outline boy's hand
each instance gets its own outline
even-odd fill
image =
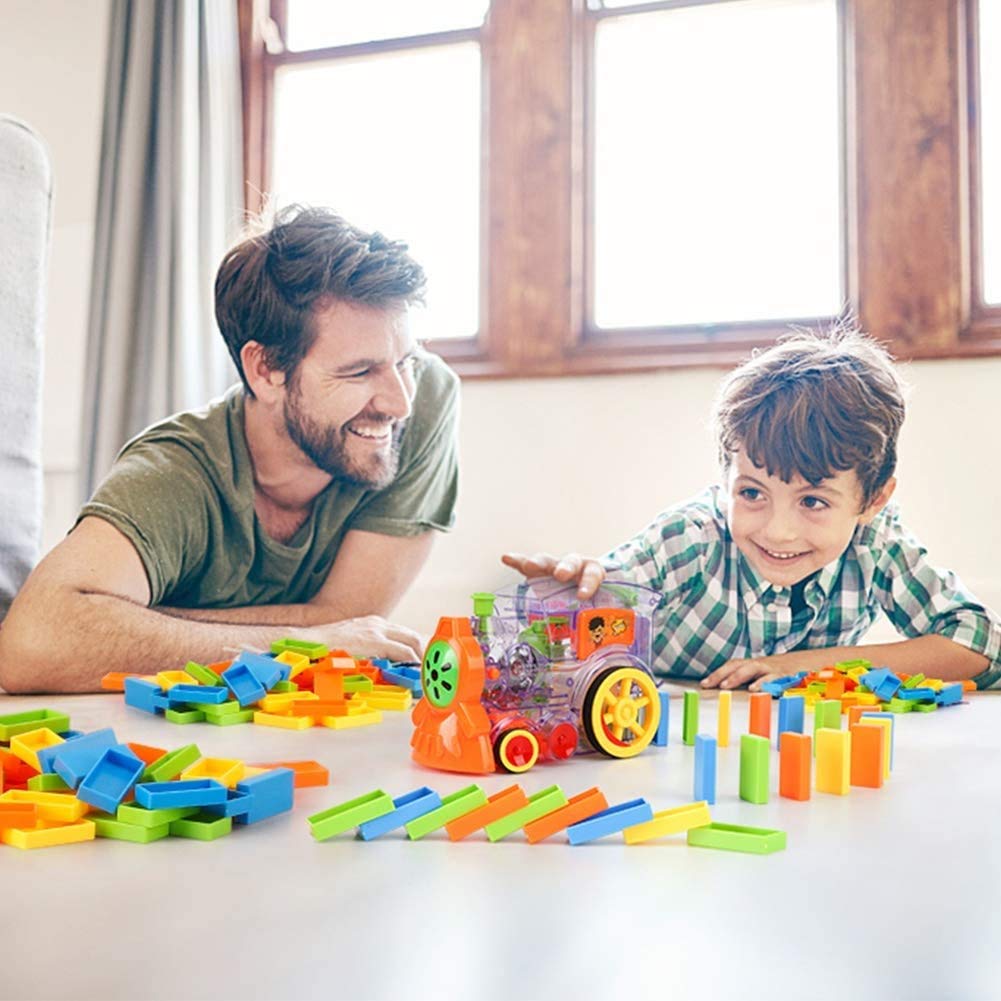
[[[731,689],[739,687],[750,682],[749,690],[753,692],[760,690],[762,684],[767,681],[797,673],[803,658],[797,660],[794,655],[783,654],[769,657],[730,660],[701,681],[701,687]]]
[[[578,597],[582,600],[590,599],[601,584],[605,577],[605,571],[598,560],[575,553],[570,553],[558,558],[546,553],[537,553],[530,557],[519,553],[506,553],[501,558],[503,563],[521,573],[527,578],[542,576],[551,576],[562,582],[576,581],[578,585]]]

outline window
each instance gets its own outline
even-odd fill
[[[429,305],[422,334],[465,375],[525,375],[619,371],[699,363],[729,364],[799,322],[827,322],[846,306],[900,357],[1001,353],[1001,78],[994,67],[1001,42],[996,0],[941,0],[919,3],[872,0],[440,0],[432,4],[379,0],[241,0],[249,190],[273,193],[277,200],[323,201],[357,222],[406,239],[430,274]]]

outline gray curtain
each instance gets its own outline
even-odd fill
[[[82,442],[82,491],[85,499],[106,473],[123,443],[150,423],[184,408],[199,407],[236,378],[214,321],[212,287],[218,262],[242,224],[242,147],[239,43],[236,0],[113,0],[89,322]]]

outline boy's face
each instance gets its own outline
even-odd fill
[[[788,484],[754,464],[741,448],[732,458],[726,477],[730,529],[737,546],[763,579],[776,586],[791,587],[842,555],[851,540],[857,526],[871,521],[892,495],[896,480],[891,478],[872,503],[862,511],[862,491],[855,470],[840,472],[814,486],[796,475]]]

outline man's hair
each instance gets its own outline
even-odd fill
[[[328,209],[292,205],[279,211],[270,227],[254,232],[228,251],[221,264],[215,282],[216,321],[248,393],[252,393],[240,359],[241,348],[251,340],[263,345],[268,366],[291,376],[317,336],[312,320],[314,307],[335,300],[377,308],[386,308],[423,301],[426,278],[421,267],[407,254],[407,244],[358,229]]]
[[[713,413],[721,465],[728,470],[733,454],[742,447],[753,463],[788,483],[795,474],[814,485],[840,471],[854,470],[862,487],[862,510],[869,505],[896,470],[897,438],[905,415],[904,388],[890,356],[877,342],[848,324],[839,324],[827,332],[798,331],[765,350],[757,352],[723,381]]]

